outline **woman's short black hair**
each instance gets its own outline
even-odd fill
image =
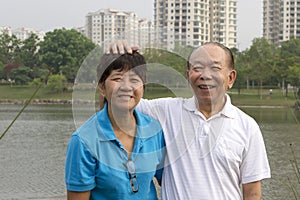
[[[124,55],[116,54],[105,54],[101,57],[100,62],[97,68],[98,85],[99,84],[103,84],[107,78],[111,73],[114,70],[127,71],[132,70],[140,77],[144,84],[146,83],[146,71],[147,71],[145,58],[140,54],[136,51],[135,51],[131,54],[122,54]]]

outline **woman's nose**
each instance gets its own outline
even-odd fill
[[[131,83],[130,79],[125,77],[124,77],[120,83],[120,89],[125,90],[129,90],[129,91],[133,89],[134,89],[133,83]]]

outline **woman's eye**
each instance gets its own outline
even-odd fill
[[[138,79],[131,79],[131,82],[136,83],[140,82],[140,80]]]
[[[112,80],[117,82],[121,82],[119,81],[123,80],[119,77],[115,77],[117,78],[113,78]]]

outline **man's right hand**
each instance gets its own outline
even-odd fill
[[[133,51],[137,51],[139,48],[138,46],[134,46],[132,47],[128,44],[127,40],[118,40],[112,43],[107,47],[105,52],[107,53],[105,54],[111,54],[109,53],[116,54],[121,54],[121,55],[126,53],[131,54],[132,54]]]

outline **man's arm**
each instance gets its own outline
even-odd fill
[[[68,190],[67,193],[67,200],[89,200],[90,196],[90,191],[84,192],[73,192]]]
[[[255,182],[244,184],[242,185],[243,191],[243,199],[246,200],[261,200],[262,196],[261,185],[261,181],[257,181]]]

